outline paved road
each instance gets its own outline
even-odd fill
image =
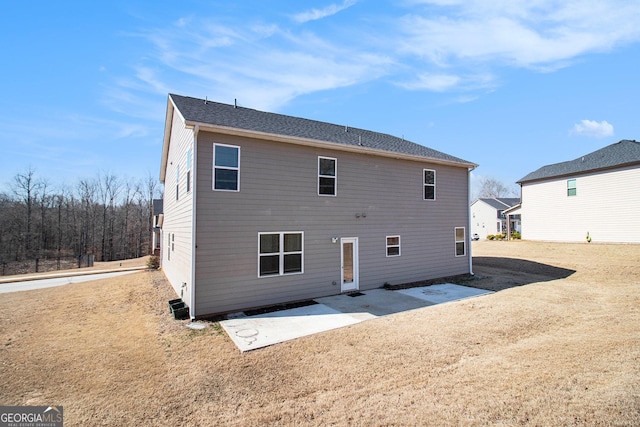
[[[4,293],[20,291],[24,291],[45,288],[66,285],[72,283],[77,283],[114,277],[137,272],[139,270],[134,270],[132,271],[121,271],[109,273],[92,274],[76,276],[62,277],[34,280],[15,282],[11,282],[0,284],[0,293]]]

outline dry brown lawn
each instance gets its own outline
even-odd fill
[[[501,290],[492,295],[401,313],[242,354],[214,322],[202,332],[185,328],[186,321],[171,320],[166,302],[174,296],[161,272],[142,272],[117,278],[33,291],[3,294],[0,303],[0,405],[64,405],[66,426],[121,425],[153,426],[274,425],[496,425],[500,426],[523,425],[640,425],[640,245],[557,244],[526,242],[474,242],[477,278],[468,285]]]

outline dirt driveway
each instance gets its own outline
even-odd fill
[[[398,314],[242,354],[214,322],[202,331],[192,331],[170,318],[166,302],[174,295],[160,272],[143,272],[97,282],[2,295],[0,309],[0,405],[64,405],[65,425],[177,425],[552,425],[640,425],[640,245],[554,244],[526,242],[473,242],[477,278],[466,285],[501,291],[491,295]]]

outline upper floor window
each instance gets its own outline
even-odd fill
[[[192,158],[192,150],[190,147],[187,152],[186,165],[186,189],[187,193],[189,193],[191,189],[191,180]]]
[[[567,181],[567,196],[576,196],[577,194],[576,179],[571,179]]]
[[[337,188],[337,160],[334,158],[322,157],[318,157],[318,195],[330,195],[335,196]]]
[[[466,248],[465,227],[456,227],[455,230],[455,246],[456,256],[464,256],[466,253]]]
[[[429,169],[424,169],[424,200],[436,200],[436,171]]]
[[[214,146],[213,165],[214,163],[213,178],[213,189],[227,191],[239,191],[240,154],[240,147],[215,143]]]
[[[387,236],[386,239],[386,256],[389,257],[400,256],[401,252],[400,251],[400,236]]]

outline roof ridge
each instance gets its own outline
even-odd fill
[[[475,164],[457,157],[391,134],[355,127],[289,115],[258,110],[245,107],[238,107],[237,103],[229,104],[175,94],[169,94],[170,103],[179,111],[183,119],[191,124],[211,125],[218,129],[235,129],[262,135],[272,135],[290,138],[300,141],[316,141],[321,143],[334,144],[355,148],[360,147],[372,154],[384,152],[411,156],[468,167],[477,167]]]

